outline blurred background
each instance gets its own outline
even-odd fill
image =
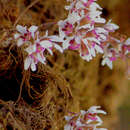
[[[130,35],[130,6],[126,6],[128,5],[130,1],[128,0],[98,0],[99,4],[104,8],[104,15],[107,19],[111,19],[117,24],[120,26],[119,32],[122,34],[127,35],[128,38]],[[123,95],[118,95],[124,99],[121,101],[117,99],[117,103],[119,101],[120,103],[117,109],[117,114],[118,118],[117,125],[115,129],[116,130],[129,130],[130,128],[130,97],[130,81],[128,81],[128,88],[126,88],[126,93]],[[121,85],[117,86],[120,87],[120,86]],[[126,87],[125,84],[124,87]]]

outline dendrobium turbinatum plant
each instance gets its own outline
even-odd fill
[[[34,26],[34,25],[29,28],[25,26],[17,25],[16,27],[17,33],[14,34],[14,38],[18,47],[25,45],[24,50],[28,56],[24,59],[24,70],[28,70],[30,67],[32,71],[36,71],[38,62],[45,64],[46,62],[45,51],[48,51],[50,55],[53,55],[53,47],[62,53],[68,49],[73,51],[77,51],[83,60],[89,61],[93,59],[96,55],[98,53],[102,54],[102,61],[101,63],[103,66],[106,65],[111,69],[113,68],[113,61],[117,60],[117,58],[122,58],[123,60],[129,58],[130,50],[130,38],[122,37],[117,37],[114,32],[120,27],[115,24],[110,20],[108,22],[103,18],[101,16],[102,12],[102,8],[96,3],[96,0],[67,0],[70,4],[64,8],[68,11],[68,16],[65,20],[60,20],[56,23],[59,29],[59,35],[53,35],[49,36],[47,30],[44,36],[40,36],[40,34],[38,30],[38,26]],[[93,106],[87,111],[80,110],[80,113],[70,113],[70,116],[65,116],[67,123],[64,128],[64,130],[106,130],[105,128],[101,128],[97,127],[102,124],[102,121],[97,114],[105,114],[107,113],[101,110],[98,110],[99,106]]]
[[[65,121],[66,119],[67,123],[64,127],[64,130],[108,130],[105,128],[99,128],[102,124],[103,121],[101,119],[98,115],[99,114],[105,114],[107,113],[102,110],[99,110],[100,106],[92,106],[92,107],[87,110],[89,111],[80,110],[80,112],[78,113],[74,113],[70,112],[69,114],[70,114],[69,116],[65,116]]]

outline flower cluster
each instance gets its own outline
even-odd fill
[[[25,70],[27,70],[31,65],[31,68],[34,72],[36,69],[36,65],[39,61],[40,62],[44,64],[46,59],[43,53],[47,50],[52,56],[53,54],[52,49],[55,48],[59,50],[61,52],[66,49],[74,50],[79,52],[80,56],[85,60],[89,61],[93,59],[96,55],[96,53],[100,53],[103,54],[102,61],[101,65],[108,65],[111,70],[113,66],[112,62],[119,58],[125,59],[129,54],[130,52],[130,38],[126,39],[127,38],[117,38],[113,36],[113,32],[114,32],[120,27],[109,20],[107,23],[105,19],[101,17],[102,12],[102,8],[96,3],[96,0],[67,0],[71,4],[65,7],[66,10],[68,10],[68,16],[65,20],[61,20],[57,23],[59,28],[59,35],[48,36],[48,34],[46,31],[46,35],[41,37],[39,36],[38,27],[36,26],[31,26],[28,30],[27,28],[20,25],[17,25],[16,30],[17,28],[18,34],[17,32],[14,36],[17,41],[17,46],[19,47],[26,43],[27,47],[25,50],[28,54],[27,58],[25,59],[24,66]],[[60,43],[62,47],[59,45]]]
[[[103,65],[107,64],[112,70],[112,61],[116,60],[116,58],[122,56],[119,54],[123,54],[124,56],[130,52],[130,46],[129,39],[125,42],[115,38],[111,36],[111,33],[115,32],[119,27],[115,24],[111,22],[111,20],[107,22],[106,21],[105,19],[101,17],[102,12],[102,8],[95,2],[97,0],[68,0],[70,3],[71,1],[70,5],[65,7],[69,12],[68,17],[64,20],[62,20],[58,22],[59,28],[59,35],[64,39],[63,44],[63,49],[66,49],[77,50],[82,58],[88,61],[89,61],[94,57],[96,56],[96,53],[100,53],[104,54],[103,57],[102,65]],[[115,46],[119,46],[120,50],[115,49]]]
[[[92,106],[92,107],[88,109],[88,111],[81,110],[79,113],[70,113],[70,116],[65,116],[65,121],[66,119],[67,123],[64,127],[64,130],[108,130],[104,128],[98,128],[96,127],[101,126],[102,122],[103,122],[99,116],[96,114],[105,114],[107,113],[102,110],[97,110],[101,107],[99,106]]]
[[[62,54],[63,52],[63,50],[58,43],[63,41],[62,40],[62,39],[57,36],[48,36],[48,32],[46,32],[45,36],[41,37],[39,36],[38,27],[36,26],[31,26],[28,30],[27,27],[24,27],[20,25],[17,25],[16,30],[17,28],[18,33],[15,34],[14,37],[17,41],[17,46],[19,47],[23,45],[26,45],[25,52],[27,52],[28,56],[26,58],[24,62],[24,69],[27,70],[31,65],[31,70],[34,71],[36,70],[36,63],[37,65],[39,61],[40,62],[44,64],[45,64],[46,59],[44,55],[44,52],[47,50],[52,56],[53,54],[52,49],[55,48],[61,52]]]
[[[112,62],[116,60],[118,57],[124,59],[130,54],[130,38],[126,39],[123,39],[123,42],[120,38],[120,40],[114,37],[110,36],[109,37],[108,42],[107,40],[105,44],[108,46],[105,46],[103,58],[102,63],[102,65],[108,64],[106,65],[110,66],[108,67],[112,69]]]

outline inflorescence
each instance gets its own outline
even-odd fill
[[[111,22],[111,20],[110,19],[107,23],[105,19],[101,17],[102,12],[102,8],[95,2],[97,0],[67,0],[71,4],[65,7],[66,10],[68,10],[68,16],[65,20],[61,20],[57,23],[59,28],[59,35],[55,35],[49,36],[47,30],[45,36],[40,36],[38,31],[38,27],[36,26],[31,26],[28,30],[26,26],[24,27],[18,24],[16,28],[18,32],[14,35],[14,37],[17,42],[17,46],[20,47],[24,44],[26,44],[25,53],[26,51],[28,55],[24,61],[24,69],[27,70],[30,66],[32,71],[36,71],[36,66],[38,62],[45,64],[46,60],[45,56],[44,55],[45,50],[47,50],[52,56],[53,54],[53,48],[55,48],[62,53],[67,49],[72,50],[78,51],[80,56],[85,60],[88,61],[92,60],[96,55],[97,53],[101,53],[103,55],[103,59],[101,64],[104,66],[105,64],[109,66],[110,70],[113,67],[112,62],[119,58],[125,59],[125,57],[129,55],[128,54],[130,51],[130,38],[127,39],[123,37],[119,38],[114,37],[113,35],[115,31],[119,28],[119,26]]]

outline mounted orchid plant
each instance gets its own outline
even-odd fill
[[[17,33],[13,34],[15,39],[18,47],[25,45],[25,51],[27,55],[24,61],[24,70],[28,70],[30,67],[32,71],[36,71],[37,66],[38,62],[45,64],[46,62],[45,51],[48,51],[50,55],[53,55],[53,50],[54,48],[63,53],[66,49],[77,51],[83,60],[89,61],[93,59],[96,55],[98,53],[102,54],[102,66],[107,65],[111,70],[113,67],[112,63],[118,58],[126,59],[130,53],[130,38],[121,37],[119,38],[114,36],[114,32],[120,27],[115,24],[110,20],[108,22],[103,18],[101,16],[102,12],[102,8],[96,3],[96,0],[67,0],[70,4],[64,8],[68,11],[68,17],[56,23],[59,28],[59,35],[53,35],[49,36],[47,30],[45,36],[40,36],[37,26],[32,26],[29,28],[18,25],[16,27]],[[101,110],[96,109],[100,107],[92,107],[87,111],[80,111],[80,113],[70,113],[70,116],[65,117],[67,123],[64,128],[66,130],[106,130],[103,128],[96,128],[103,123],[99,116],[97,116],[98,113],[107,114]]]

